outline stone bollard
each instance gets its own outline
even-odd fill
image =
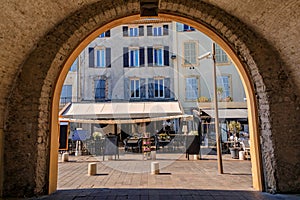
[[[95,163],[89,163],[88,168],[88,175],[93,176],[91,175],[96,175],[97,171],[97,164]]]
[[[68,162],[69,160],[69,154],[67,153],[63,153],[62,156],[62,162]]]
[[[194,156],[194,160],[200,160],[199,155],[195,154]]]
[[[244,151],[239,151],[239,160],[245,160],[245,156]]]
[[[157,162],[152,162],[151,165],[151,174],[159,174],[159,163]]]

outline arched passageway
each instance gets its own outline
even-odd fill
[[[70,66],[83,47],[98,34],[121,23],[139,18],[139,1],[121,2],[109,2],[101,1],[84,7],[68,17],[47,34],[38,44],[37,48],[31,53],[25,62],[9,99],[7,125],[4,130],[6,134],[4,145],[5,150],[4,165],[4,179],[6,183],[3,187],[4,195],[24,196],[23,195],[43,194],[54,191],[56,187],[57,165],[57,154],[58,110],[59,94],[65,76],[68,70],[65,66]],[[288,78],[280,65],[281,61],[277,53],[270,44],[259,35],[254,33],[240,21],[214,6],[201,2],[192,1],[187,4],[175,1],[166,2],[162,1],[159,6],[159,16],[190,24],[208,35],[222,46],[237,66],[240,73],[243,78],[247,93],[248,105],[250,109],[250,118],[253,123],[250,130],[252,134],[255,158],[252,165],[254,173],[254,187],[260,191],[263,187],[261,166],[263,167],[266,190],[275,191],[297,191],[297,183],[295,177],[289,171],[293,169],[297,170],[289,160],[285,161],[282,149],[276,141],[283,137],[279,134],[282,123],[280,114],[271,111],[278,106],[290,108],[291,122],[299,122],[299,117],[296,111],[298,103],[289,83],[284,81]],[[295,125],[289,126],[289,132],[294,133],[300,128]],[[260,151],[259,137],[262,143]],[[288,152],[295,154],[290,148]],[[286,175],[280,177],[280,172]],[[287,169],[281,165],[288,165]],[[264,165],[261,164],[261,155]],[[14,142],[15,146],[9,145]]]

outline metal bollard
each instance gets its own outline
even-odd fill
[[[95,163],[89,163],[88,168],[88,175],[93,176],[91,175],[96,175],[97,171],[97,164]]]

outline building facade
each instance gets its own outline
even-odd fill
[[[67,77],[64,84],[61,96],[61,102],[112,102],[138,102],[153,101],[157,102],[166,101],[179,101],[184,114],[192,115],[194,110],[198,110],[200,105],[204,103],[206,107],[212,107],[213,91],[213,64],[212,59],[198,60],[199,56],[211,51],[213,41],[204,34],[187,25],[171,21],[143,20],[116,27],[101,34],[85,48],[73,64]],[[216,62],[218,71],[217,78],[219,94],[219,101],[230,101],[231,104],[237,102],[244,102],[245,96],[243,87],[238,73],[234,65],[223,50],[217,45],[216,52]],[[91,132],[98,130],[94,125],[85,124],[77,125],[79,126]],[[180,130],[179,119],[173,121],[175,132]],[[192,131],[196,128],[191,121],[188,124],[188,131]],[[155,129],[159,129],[161,124],[157,124]]]

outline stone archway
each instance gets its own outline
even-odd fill
[[[23,67],[9,101],[7,125],[4,130],[6,134],[5,143],[4,172],[5,176],[4,195],[12,195],[17,196],[45,194],[49,191],[54,191],[56,187],[56,170],[55,163],[57,159],[53,153],[57,151],[57,120],[58,108],[57,104],[63,80],[67,73],[66,65],[80,53],[80,48],[98,33],[129,20],[138,19],[139,9],[139,1],[113,1],[102,1],[84,7],[71,15],[59,24],[40,41],[36,49],[30,54]],[[279,184],[278,180],[280,168],[278,161],[274,135],[280,134],[280,118],[272,109],[279,105],[296,108],[296,102],[291,91],[291,86],[285,81],[287,77],[285,72],[280,65],[280,58],[270,45],[261,37],[253,32],[240,21],[219,9],[203,2],[173,0],[175,1],[161,1],[159,8],[160,16],[172,17],[198,28],[205,28],[230,55],[239,68],[240,72],[244,78],[252,113],[253,131],[256,134],[254,144],[256,148],[257,161],[256,170],[260,171],[260,155],[262,155],[266,187],[272,191],[288,191],[288,186]],[[292,101],[273,101],[270,96],[276,99],[289,97]],[[262,151],[259,150],[259,136],[262,136]],[[256,189],[262,190],[261,180],[257,180],[259,184]],[[295,121],[297,114],[296,111],[290,113]],[[296,179],[289,175],[285,179]],[[17,146],[9,146],[13,143]],[[295,126],[290,129],[296,130]]]

